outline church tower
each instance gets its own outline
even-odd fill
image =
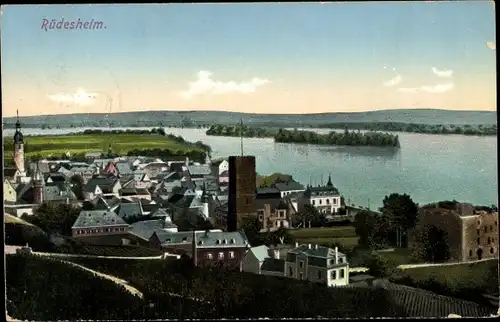
[[[33,179],[33,200],[34,204],[42,204],[44,200],[44,177],[38,166],[38,162],[36,165],[35,173]]]
[[[24,150],[24,140],[23,135],[21,131],[21,124],[19,120],[19,115],[17,110],[17,115],[16,130],[14,136],[14,161],[15,165],[20,177],[25,177],[26,175],[25,169]]]

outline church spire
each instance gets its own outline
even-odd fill
[[[328,179],[327,186],[331,187],[332,186],[333,186],[331,179],[331,174],[330,172]]]
[[[23,136],[21,132],[21,123],[20,123],[18,110],[16,110],[17,116],[17,120],[15,124],[16,130],[14,136],[14,143],[23,143]]]

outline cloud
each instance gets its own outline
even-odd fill
[[[197,80],[190,82],[188,90],[181,92],[181,96],[187,99],[191,98],[196,95],[207,93],[219,95],[218,94],[236,93],[247,94],[255,92],[257,88],[266,84],[269,83],[269,80],[255,77],[248,81],[241,82],[229,81],[225,82],[213,80],[212,77],[212,73],[208,71],[201,71],[197,73]]]
[[[453,71],[451,70],[439,70],[438,68],[434,67],[432,67],[432,69],[433,73],[439,77],[451,77],[453,73]]]
[[[81,105],[89,105],[93,103],[97,96],[97,94],[93,93],[88,93],[83,90],[78,90],[76,93],[70,94],[63,93],[47,95],[47,97],[53,101],[60,103],[67,103]]]
[[[389,87],[394,86],[398,84],[402,81],[402,76],[400,75],[398,75],[394,77],[394,78],[383,83],[384,86]]]
[[[454,84],[452,83],[446,83],[442,84],[437,84],[433,86],[423,86],[422,85],[421,90],[431,93],[443,93],[453,89],[454,88]]]
[[[398,88],[397,90],[398,92],[407,93],[417,93],[419,90],[419,88]]]
[[[490,41],[486,42],[487,45],[490,49],[495,50],[496,50],[496,42]]]

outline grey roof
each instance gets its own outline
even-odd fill
[[[122,176],[133,175],[134,173],[132,169],[131,168],[129,163],[125,161],[126,162],[117,162],[115,165],[119,175]]]
[[[263,194],[261,195],[268,194],[280,194],[280,190],[276,188],[258,188],[257,190],[257,194]]]
[[[283,272],[284,274],[285,268],[285,260],[281,259],[270,258],[266,258],[263,262],[261,268],[262,271],[279,272]]]
[[[340,195],[338,189],[332,186],[324,186],[322,187],[309,187],[305,190],[304,195],[304,196],[308,197],[313,196],[329,196],[334,195],[332,196],[336,196]]]
[[[201,176],[209,175],[211,174],[211,170],[209,166],[204,165],[196,166],[192,165],[194,166],[188,166],[188,171],[190,175],[203,175]]]
[[[196,232],[197,248],[206,248],[221,247],[219,248],[245,247],[249,246],[247,237],[243,231],[231,232],[221,232],[208,231],[204,232]],[[188,231],[186,232],[179,232],[175,233],[165,232],[158,232],[156,235],[163,246],[174,245],[180,245],[188,243],[192,243],[193,232]]]
[[[55,182],[53,183],[46,183],[44,187],[44,201],[62,201],[67,199],[72,200],[76,200],[77,198],[73,191],[71,189],[69,185],[64,182]]]
[[[256,258],[259,262],[263,262],[268,256],[268,247],[264,245],[259,246],[253,247],[249,249],[249,253],[251,252]]]
[[[169,217],[170,219],[170,216],[166,210],[165,208],[158,208],[158,209],[150,214],[153,217]],[[161,207],[161,205],[157,205],[160,207]]]
[[[123,218],[139,216],[142,216],[143,214],[142,208],[140,203],[138,202],[133,202],[129,203],[122,203],[117,209],[117,213],[119,217]]]
[[[111,177],[97,177],[89,180],[85,186],[84,189],[85,192],[94,192],[96,187],[97,186],[98,186],[105,192],[111,191],[112,187],[119,181],[117,178]]]
[[[323,246],[318,246],[316,249],[313,245],[309,250],[308,245],[304,244],[289,251],[289,253],[299,254],[302,253],[307,255],[308,256],[326,258],[331,258],[335,257],[335,250],[331,248]],[[342,253],[339,251],[337,252],[338,256],[344,256],[346,255]]]
[[[142,238],[147,240],[156,232],[163,233],[165,228],[174,228],[178,226],[170,222],[166,222],[165,220],[159,219],[154,220],[150,220],[140,221],[133,223],[130,227],[129,232]]]
[[[256,205],[256,209],[265,209],[265,204],[269,204],[271,208],[271,211],[275,211],[277,209],[281,209],[288,210],[289,208],[288,204],[286,203],[289,201],[279,198],[267,198],[263,199],[259,198],[255,201]]]
[[[274,187],[275,186],[279,191],[290,191],[301,190],[305,190],[305,187],[301,184],[297,182],[293,181],[291,181],[287,183],[275,183]]]
[[[33,171],[37,170],[37,169],[43,173],[50,173],[50,164],[47,162],[33,162],[29,164],[29,170]]]
[[[122,218],[118,217],[116,213],[112,211],[92,210],[90,211],[81,211],[77,219],[72,227],[73,228],[101,227],[110,226],[114,226],[118,225],[129,226]]]

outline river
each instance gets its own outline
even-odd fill
[[[397,133],[402,147],[396,154],[383,149],[368,147],[334,147],[278,143],[274,143],[273,139],[243,138],[244,155],[256,155],[258,174],[269,174],[279,172],[289,174],[305,185],[309,183],[315,184],[326,183],[330,173],[334,184],[351,204],[369,206],[373,209],[380,206],[384,196],[394,192],[408,194],[417,202],[421,204],[442,200],[455,200],[485,205],[496,204],[498,195],[497,176],[497,138],[493,136],[436,135],[408,133]],[[165,128],[166,132],[181,136],[189,141],[201,141],[211,146],[213,150],[213,158],[240,154],[240,138],[207,136],[204,129]],[[23,129],[24,135],[61,134],[84,130],[84,128],[69,129]],[[6,129],[4,135],[13,135],[13,130]],[[327,130],[316,130],[322,132]]]

